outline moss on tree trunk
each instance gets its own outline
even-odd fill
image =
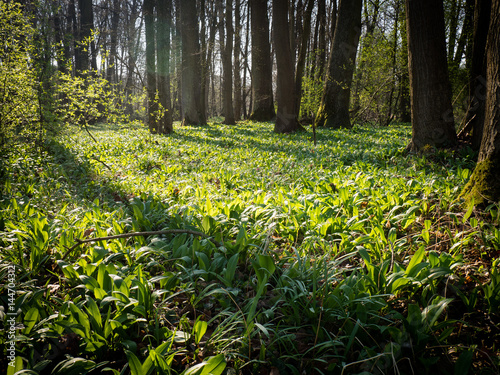
[[[465,199],[466,202],[472,202],[476,205],[483,207],[493,202],[498,202],[498,198],[500,195],[500,168],[499,164],[494,162],[489,158],[478,163],[469,181],[464,188],[460,196]]]

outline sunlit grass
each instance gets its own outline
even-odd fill
[[[356,126],[351,131],[318,129],[317,146],[312,143],[311,132],[286,135],[273,134],[272,124],[244,122],[229,127],[216,122],[204,127],[176,127],[173,136],[152,135],[139,125],[116,126],[98,125],[89,128],[97,143],[84,131],[74,128],[57,141],[53,140],[42,154],[13,157],[5,167],[1,201],[2,273],[7,264],[16,264],[29,292],[16,297],[21,320],[30,327],[19,347],[27,368],[36,368],[32,353],[46,345],[49,336],[57,340],[81,338],[80,350],[62,354],[81,359],[70,365],[79,370],[107,367],[119,373],[127,362],[133,374],[150,369],[160,373],[193,373],[202,366],[220,375],[227,367],[245,374],[276,366],[282,373],[361,371],[368,367],[381,373],[412,368],[426,369],[442,359],[433,347],[454,348],[454,356],[444,357],[451,367],[459,357],[460,366],[472,366],[473,347],[464,346],[458,321],[475,310],[487,311],[494,320],[500,303],[497,264],[492,258],[500,248],[497,207],[492,206],[484,213],[464,209],[457,198],[475,163],[469,150],[448,151],[428,150],[424,155],[404,155],[411,131],[407,124],[387,127]],[[184,233],[99,241],[71,249],[77,240],[134,232],[182,229]],[[45,366],[55,366],[63,357],[47,353]],[[196,231],[212,237],[214,241],[190,234]],[[498,358],[486,363],[492,368],[498,365]],[[106,363],[111,353],[119,360]],[[460,307],[451,312],[450,303]],[[494,350],[498,337],[489,346]]]

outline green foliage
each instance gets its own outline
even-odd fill
[[[36,69],[31,58],[33,51],[33,41],[34,31],[29,20],[22,12],[21,4],[14,2],[7,2],[1,1],[0,7],[0,55],[0,154],[5,155],[17,143],[21,140],[32,140],[32,135],[36,130],[39,119],[38,86]]]
[[[16,319],[20,327],[16,346],[26,374],[52,369],[57,373],[86,373],[91,372],[171,374],[253,373],[275,366],[282,373],[320,372],[325,373],[383,373],[419,371],[424,372],[436,365],[473,366],[478,351],[473,341],[482,334],[477,312],[482,311],[498,322],[498,258],[500,235],[496,205],[480,217],[473,207],[464,213],[456,199],[473,166],[468,159],[451,155],[402,156],[410,134],[409,127],[374,128],[355,126],[351,131],[318,129],[318,147],[313,147],[307,134],[275,135],[268,124],[242,123],[235,126],[176,127],[176,133],[165,138],[133,125],[89,125],[98,143],[89,142],[89,136],[76,126],[40,154],[12,155],[6,167],[0,201],[0,279],[5,279],[9,265],[16,265]],[[75,240],[174,228],[185,233],[105,240],[83,244],[68,253]],[[480,364],[494,368],[499,362],[494,355]],[[192,236],[192,230],[204,232],[214,240]],[[7,306],[7,293],[2,285],[1,300]],[[6,311],[0,311],[0,320],[6,325]],[[496,347],[499,337],[492,337],[491,351]]]
[[[396,75],[398,67],[393,65],[397,62],[395,55],[393,35],[386,35],[376,28],[373,33],[367,35],[363,38],[361,50],[359,55],[358,66],[353,83],[354,92],[352,102],[357,119],[367,122],[372,122],[384,126],[390,123],[394,110],[393,106],[398,88],[396,86]]]

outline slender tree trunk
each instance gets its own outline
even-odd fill
[[[474,16],[474,26],[472,55],[469,78],[469,104],[466,117],[466,127],[463,132],[464,134],[469,133],[469,129],[472,129],[472,146],[476,151],[480,148],[483,135],[483,127],[485,120],[486,81],[486,58],[485,54],[490,20],[490,13],[492,0],[476,0]]]
[[[110,44],[109,61],[108,66],[107,77],[108,81],[114,83],[118,82],[117,77],[116,71],[117,49],[118,31],[120,15],[120,0],[113,0],[113,6],[111,10],[112,14],[111,17],[111,27]]]
[[[475,0],[466,0],[465,7],[465,16],[460,36],[458,40],[454,58],[454,65],[459,66],[462,60],[464,53],[466,58],[466,67],[470,70],[470,60],[472,52],[472,46],[474,22],[474,16]]]
[[[350,98],[350,92],[361,28],[361,20],[362,0],[341,0],[339,6],[338,14],[326,81],[322,100],[314,126],[325,126],[335,128],[352,128],[349,112]]]
[[[243,115],[246,120],[249,116],[249,112],[251,112],[252,99],[251,95],[253,88],[250,82],[250,90],[247,90],[247,70],[250,77],[251,75],[251,71],[249,67],[248,58],[249,39],[250,33],[250,6],[247,2],[246,25],[246,31],[245,44],[243,58]],[[248,103],[248,113],[247,110],[247,97],[250,96]]]
[[[166,134],[174,132],[171,105],[170,72],[170,32],[172,19],[171,15],[172,9],[172,0],[157,0],[158,8],[158,17],[157,28],[158,34],[157,38],[158,60],[158,85],[159,99],[163,112],[163,116],[160,121],[159,127],[159,133]]]
[[[181,22],[182,54],[182,93],[183,125],[202,125],[206,124],[206,118],[203,109],[201,90],[201,63],[197,13],[196,8],[196,0],[180,0]]]
[[[233,34],[232,0],[226,0],[226,3],[224,17],[220,19],[221,29],[220,38],[221,36],[221,49],[223,68],[223,100],[224,124],[233,125],[235,124],[235,120],[232,97],[233,91],[232,72]],[[227,34],[225,38],[225,46],[224,43],[224,23]]]
[[[400,121],[407,123],[411,122],[411,106],[409,86],[410,85],[409,80],[408,55],[407,35],[406,28],[406,20],[404,10],[401,15],[402,19],[401,36],[402,43],[400,52],[401,68],[401,75],[399,81],[399,94],[400,98],[399,105],[399,115]]]
[[[235,0],[235,29],[234,52],[234,116],[236,121],[239,121],[241,119],[242,97],[241,69],[241,33],[242,29],[241,20],[241,0]]]
[[[491,11],[491,17],[487,42],[487,75],[486,79],[487,83],[487,90],[484,131],[479,153],[478,162],[469,182],[464,188],[462,195],[466,200],[482,206],[486,206],[490,203],[498,203],[500,200],[500,32],[500,0],[492,0]]]
[[[146,78],[148,98],[148,126],[151,133],[158,133],[158,125],[156,119],[156,113],[158,109],[156,102],[157,85],[156,78],[156,56],[155,29],[154,0],[144,0],[143,7],[143,11],[145,22],[146,52]]]
[[[288,0],[273,0],[274,46],[276,54],[277,74],[277,96],[278,108],[274,130],[277,133],[287,133],[304,130],[298,121],[298,109],[296,103],[296,90],[295,83],[292,77],[294,77],[294,70],[292,54],[289,38],[288,15]]]
[[[300,113],[300,109],[302,94],[302,82],[305,69],[306,59],[307,53],[308,41],[310,37],[311,31],[311,17],[314,4],[314,0],[307,0],[306,8],[302,18],[303,24],[301,27],[300,44],[296,70],[295,75],[295,83],[296,105],[296,110],[298,115]]]
[[[406,0],[407,28],[411,100],[412,122],[412,139],[408,147],[409,151],[417,151],[428,145],[436,147],[447,147],[455,145],[457,141],[457,137],[454,125],[453,111],[451,103],[451,87],[449,82],[445,38],[443,2],[434,0]]]
[[[217,27],[217,15],[215,9],[214,2],[211,2],[210,14],[209,17],[210,21],[209,38],[207,48],[207,72],[214,72],[214,66],[213,62],[215,42]],[[215,114],[213,105],[209,106],[210,87],[211,79],[214,74],[207,74],[205,79],[206,91],[206,107],[209,112],[210,116],[214,116]]]
[[[272,69],[269,36],[269,24],[267,12],[267,0],[249,0],[251,15],[251,23],[252,49],[251,53],[252,61],[252,97],[253,95],[252,113],[250,119],[256,121],[269,121],[273,119],[275,115],[273,100],[272,85]]]
[[[450,15],[449,20],[450,20],[449,27],[448,51],[447,55],[448,63],[453,63],[454,56],[456,43],[457,39],[458,15],[460,11],[461,5],[461,0],[452,0],[451,3]]]
[[[316,79],[323,80],[325,74],[326,56],[326,50],[327,46],[326,44],[327,40],[326,37],[326,5],[325,0],[318,0],[318,19],[317,21],[319,25],[318,34],[318,54],[316,68]]]

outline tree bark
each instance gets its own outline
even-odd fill
[[[201,101],[201,82],[202,78],[201,73],[201,61],[197,13],[195,0],[180,0],[182,52],[182,102],[183,118],[182,125],[202,125],[206,124],[206,120]]]
[[[219,21],[220,25],[221,51],[223,68],[223,100],[224,124],[233,125],[235,124],[232,95],[233,94],[232,69],[233,37],[232,0],[226,0],[226,3],[224,15]],[[224,39],[224,26],[225,24],[226,35]]]
[[[469,77],[469,104],[466,117],[466,125],[465,133],[468,133],[468,129],[472,129],[472,148],[476,150],[480,149],[483,133],[483,127],[485,119],[486,79],[486,58],[485,54],[490,20],[491,0],[476,0],[474,15],[474,28],[472,54]]]
[[[412,139],[407,149],[411,151],[417,151],[426,146],[441,147],[447,147],[454,146],[457,141],[457,137],[454,125],[453,111],[451,103],[451,87],[449,82],[445,38],[443,2],[434,0],[406,0],[407,26],[412,120]]]
[[[241,0],[235,0],[235,28],[234,51],[234,116],[236,121],[239,121],[241,119],[242,97],[241,67],[241,33],[242,29],[241,20]]]
[[[339,5],[338,14],[326,81],[322,100],[314,126],[325,126],[333,128],[351,128],[352,126],[349,113],[350,93],[357,51],[361,29],[361,20],[362,0],[341,0]]]
[[[288,5],[288,0],[273,0],[273,9],[274,35],[274,47],[276,55],[277,73],[277,99],[278,107],[274,131],[277,133],[287,133],[304,130],[298,121],[298,109],[296,103],[296,89],[294,79],[294,70],[291,46],[289,38]]]
[[[480,206],[485,206],[490,203],[498,203],[500,200],[500,32],[500,0],[492,0],[491,11],[491,17],[487,42],[487,75],[486,79],[487,83],[486,109],[485,114],[484,132],[479,153],[478,163],[468,183],[464,188],[462,195],[466,200]]]
[[[158,132],[164,134],[172,133],[174,131],[171,107],[170,78],[170,31],[172,19],[171,15],[172,7],[172,0],[157,0],[158,8],[157,35],[158,75],[158,86],[159,100],[163,110],[163,114],[158,125]]]
[[[92,0],[79,0],[79,6],[80,28],[78,42],[76,47],[78,58],[79,59],[75,59],[76,69],[79,73],[89,70],[91,66],[90,65],[89,52],[91,49],[90,40],[92,36],[93,18]]]
[[[273,119],[275,115],[273,100],[272,83],[272,72],[271,57],[269,37],[269,24],[267,12],[267,0],[249,0],[251,15],[251,23],[252,49],[251,53],[252,61],[252,95],[253,99],[252,106],[252,112],[250,119],[256,121],[269,121]]]
[[[158,133],[158,125],[156,119],[156,112],[158,109],[156,102],[157,84],[156,79],[156,53],[155,28],[154,21],[155,17],[154,12],[154,0],[144,0],[143,7],[143,11],[145,22],[146,54],[146,79],[148,98],[148,126],[151,133]]]

